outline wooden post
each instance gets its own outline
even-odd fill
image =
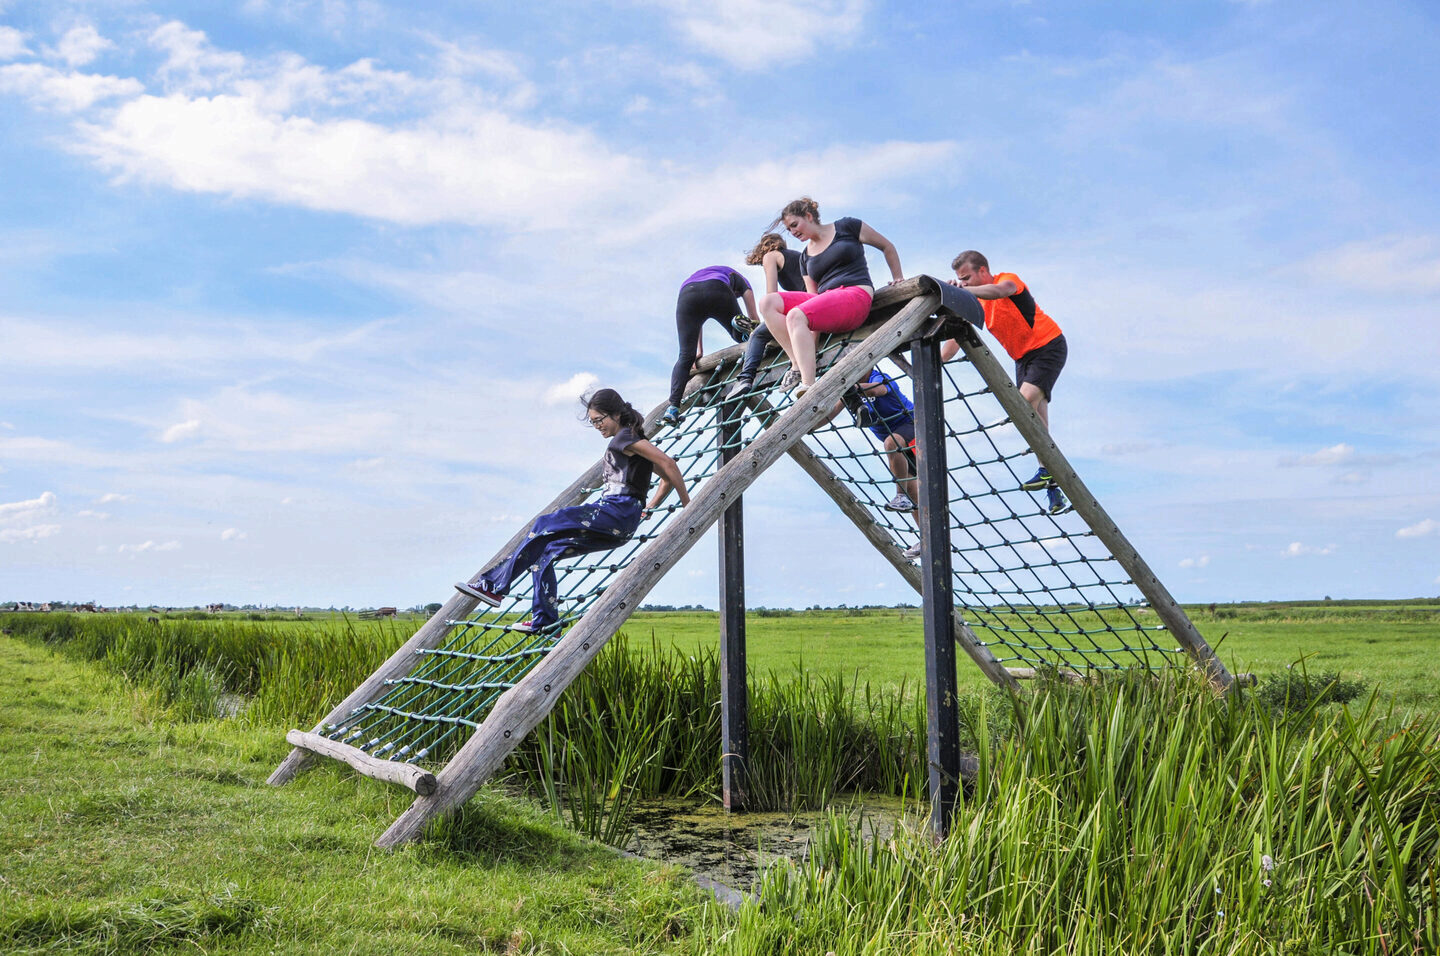
[[[827,416],[845,389],[863,377],[877,360],[911,339],[927,323],[940,299],[933,293],[913,299],[839,362],[809,391],[740,454],[702,484],[689,503],[614,580],[541,663],[498,699],[487,718],[438,775],[436,793],[418,798],[376,842],[385,849],[417,838],[431,818],[465,803],[495,771],[505,758],[550,710],[561,692],[576,678],[635,609],[654,585],[690,548],[721,514],[758,476]]]
[[[952,628],[953,594],[948,499],[948,474],[943,386],[938,337],[930,336],[914,341],[913,350],[919,505],[927,696],[928,756],[932,827],[937,838],[946,838],[961,786],[955,641]]]
[[[721,739],[722,797],[725,808],[730,811],[743,810],[746,802],[746,771],[748,763],[748,699],[746,655],[743,525],[743,496],[737,494],[721,516],[719,538]],[[720,434],[722,463],[728,463],[738,454],[741,435],[739,416],[728,414],[722,408]]]
[[[1227,694],[1234,685],[1234,679],[1186,614],[1091,493],[1055,443],[1031,406],[1020,395],[1019,391],[991,352],[969,329],[957,339],[971,362],[1029,446],[1069,498],[1074,508],[1126,572],[1177,641],[1204,670],[1212,686]]]

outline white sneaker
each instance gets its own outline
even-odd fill
[[[898,493],[883,507],[887,510],[898,512],[910,512],[916,510],[916,505],[905,493]]]
[[[909,559],[916,559],[920,557],[922,552],[921,544],[917,543],[906,549],[902,552],[903,556]]]
[[[803,398],[813,386],[804,384],[803,383],[796,386],[793,392],[793,396],[797,401]]]

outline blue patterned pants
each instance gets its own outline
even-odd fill
[[[638,499],[626,496],[607,496],[594,503],[566,508],[539,517],[535,521],[526,540],[509,556],[481,575],[476,583],[485,589],[504,596],[516,578],[528,569],[533,575],[532,624],[536,630],[557,622],[555,562],[564,557],[614,548],[632,537],[641,520],[642,504]]]

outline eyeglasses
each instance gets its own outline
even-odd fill
[[[600,428],[603,422],[611,416],[608,415],[603,415],[598,418],[586,416],[592,427]]]

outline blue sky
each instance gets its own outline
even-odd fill
[[[601,451],[572,400],[586,383],[611,384],[645,408],[662,399],[673,345],[673,294],[695,267],[738,260],[784,201],[815,195],[825,218],[856,214],[895,241],[907,274],[944,274],[953,253],[972,246],[1023,278],[1066,331],[1071,355],[1052,408],[1053,435],[1153,567],[1184,601],[1440,594],[1440,425],[1433,402],[1440,367],[1439,13],[1433,4],[1289,2],[886,4],[861,0],[650,0],[605,4],[394,4],[361,0],[256,0],[236,4],[0,1],[0,567],[0,599],[405,605],[440,599]],[[909,600],[902,583],[786,461],[746,496],[751,603],[777,606]],[[700,545],[649,599],[714,604],[714,553]]]

